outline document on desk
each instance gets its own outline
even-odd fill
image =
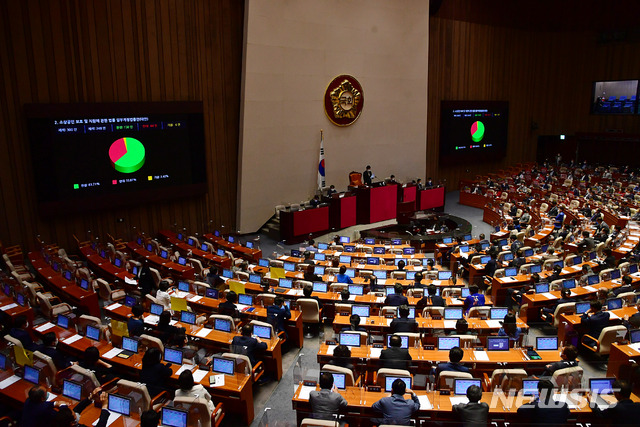
[[[395,319],[389,318],[385,318],[386,326],[390,326],[391,322]]]
[[[498,329],[502,326],[500,321],[498,320],[486,320],[487,326],[490,328],[498,328]]]
[[[444,320],[444,328],[447,329],[455,329],[457,320]]]
[[[616,313],[609,311],[609,320],[616,320],[620,319],[620,315],[619,317]]]
[[[337,345],[328,345],[326,354],[329,355],[333,355],[333,353]]]
[[[108,359],[111,359],[121,353],[124,350],[117,348],[113,348],[101,356]]]
[[[300,289],[289,289],[291,290],[287,291],[287,295],[296,296],[302,296],[302,290]]]
[[[52,393],[48,393],[47,398],[47,400],[48,402],[53,400],[57,398],[57,395]]]
[[[148,316],[144,317],[144,322],[147,323],[154,325],[157,325],[159,321],[159,316],[155,315],[146,315]]]
[[[597,289],[591,286],[585,286],[582,288],[590,292],[596,292],[597,290]]]
[[[309,400],[310,394],[310,392],[316,390],[316,387],[308,386],[301,386],[300,389],[299,395],[299,399],[304,400]]]
[[[630,348],[638,352],[640,352],[640,342],[637,343],[631,344],[630,343],[629,348]]]
[[[18,306],[18,304],[14,303],[13,303],[0,307],[0,310],[5,311],[6,311],[13,308]]]
[[[373,358],[380,358],[381,354],[382,348],[370,348],[370,357]]]
[[[13,375],[0,382],[0,389],[4,389],[21,379],[19,376]]]
[[[109,426],[119,418],[121,417],[121,414],[116,413],[114,412],[110,412],[109,417],[106,424],[107,427]],[[97,425],[100,419],[99,418],[91,424],[94,426]]]
[[[376,299],[376,303],[380,304],[384,303],[385,299],[385,297],[377,297]]]
[[[43,332],[54,327],[55,325],[50,322],[47,322],[35,328],[38,332]]]
[[[225,385],[225,375],[223,374],[218,374],[210,376],[210,386],[213,387],[221,387]]]
[[[348,300],[351,301],[355,301],[356,299],[356,295],[350,295]]]
[[[105,308],[105,309],[110,310],[114,310],[120,307],[122,307],[122,304],[118,303],[114,303],[106,307]]]
[[[433,280],[432,283],[433,284],[436,286],[440,286],[442,281],[440,280]]]
[[[549,292],[547,292],[539,294],[539,295],[543,296],[548,299],[552,299],[556,298],[553,294]]]
[[[66,344],[71,344],[81,339],[82,337],[81,335],[77,334],[76,334],[62,341]]]
[[[126,276],[125,276],[124,280],[126,284],[133,285],[137,285],[137,281]]]
[[[201,369],[197,369],[194,373],[193,371],[193,377],[195,382],[200,383],[209,372],[209,371]]]
[[[202,299],[203,297],[204,296],[197,295],[195,296],[193,296],[187,300],[191,302],[196,302]]]
[[[486,351],[475,351],[473,352],[474,356],[474,359],[477,361],[488,361],[490,360]]]
[[[213,329],[210,329],[203,327],[195,334],[198,337],[203,338],[207,336],[212,330]]]
[[[452,396],[451,395],[450,400],[452,406],[458,404],[466,404],[470,402],[466,396]]]
[[[420,403],[420,409],[423,410],[429,410],[433,409],[433,407],[427,395],[420,395],[419,394],[418,399]]]
[[[194,367],[194,365],[187,364],[183,364],[176,372],[176,373],[174,374],[179,376],[182,372],[186,370],[191,371]]]

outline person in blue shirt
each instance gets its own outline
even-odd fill
[[[512,313],[508,313],[503,319],[502,326],[498,332],[498,336],[505,336],[509,337],[509,341],[516,341],[519,339],[522,332],[520,327],[517,326],[516,316]]]
[[[373,403],[372,408],[374,411],[381,412],[384,417],[380,420],[372,420],[380,424],[392,424],[409,425],[412,415],[420,409],[420,403],[418,397],[411,389],[407,389],[404,381],[400,379],[396,379],[392,384],[392,395],[389,397],[385,397]],[[404,394],[408,392],[411,396],[411,400],[405,400]]]
[[[563,224],[565,216],[564,212],[561,211],[560,210],[554,220],[554,228],[557,230],[561,228]]]
[[[273,325],[276,330],[276,333],[283,332],[286,334],[285,327],[285,321],[291,318],[291,313],[288,307],[284,303],[284,298],[281,296],[277,296],[274,300],[274,304],[267,307],[267,318],[269,322]]]
[[[459,362],[462,360],[464,354],[463,350],[459,347],[454,347],[449,350],[449,362],[444,362],[437,365],[436,370],[436,378],[442,371],[450,371],[466,373],[470,373],[470,368],[466,367]]]
[[[127,322],[129,336],[134,337],[141,336],[139,335],[144,334],[144,322],[143,317],[144,311],[143,306],[138,303],[132,307],[132,317],[129,318]]]
[[[336,275],[337,283],[342,283],[353,284],[353,282],[351,278],[347,275],[346,276],[346,271],[347,269],[345,265],[341,265],[339,269],[339,273]]]
[[[485,306],[485,297],[483,294],[479,293],[479,289],[477,285],[473,285],[469,286],[470,294],[464,301],[465,314],[467,314],[471,307],[480,306]]]
[[[394,306],[409,305],[407,297],[403,295],[403,285],[397,282],[394,286],[394,292],[396,293],[387,296],[384,303],[385,306]]]

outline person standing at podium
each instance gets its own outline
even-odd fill
[[[363,183],[368,186],[372,186],[372,179],[376,176],[372,173],[371,168],[371,166],[367,164],[365,172],[363,174]]]

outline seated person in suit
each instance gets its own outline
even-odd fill
[[[465,314],[469,314],[468,313],[471,307],[481,306],[485,306],[485,296],[479,292],[478,286],[474,284],[474,285],[469,286],[469,291],[470,295],[464,300],[464,306]]]
[[[476,336],[477,334],[475,331],[469,330],[469,326],[467,320],[463,318],[462,319],[458,319],[456,322],[455,331],[453,331],[448,335],[459,335],[463,336],[468,335]]]
[[[586,329],[588,335],[598,340],[603,329],[609,325],[610,314],[606,311],[602,311],[602,303],[599,301],[591,301],[590,309],[581,316],[581,323]],[[587,336],[583,341],[586,344],[591,345],[595,345],[595,341]]]
[[[319,196],[320,195],[315,195],[313,199],[310,200],[309,205],[313,208],[315,208],[319,206],[321,202]]]
[[[493,277],[497,268],[496,256],[495,252],[491,252],[490,254],[491,258],[487,263],[484,270],[486,276],[488,276]]]
[[[578,363],[576,359],[578,354],[576,347],[570,345],[563,348],[561,356],[561,361],[552,363],[545,366],[545,370],[542,375],[543,377],[548,376],[552,376],[555,371],[566,368],[578,366]]]
[[[316,296],[312,296],[313,290],[313,286],[309,284],[306,284],[303,289],[303,294],[305,298],[313,299],[313,300],[317,301],[319,310],[320,309],[322,309],[322,303],[318,297]]]
[[[156,299],[158,300],[159,304],[163,305],[165,310],[171,310],[171,297],[168,292],[171,288],[170,284],[167,280],[162,280],[159,284],[159,288],[156,294]]]
[[[519,339],[522,332],[521,328],[517,326],[517,320],[515,315],[509,312],[504,318],[502,322],[502,326],[498,332],[498,336],[505,336],[509,337],[509,341],[516,341]]]
[[[279,295],[274,300],[273,305],[267,307],[267,319],[274,327],[276,333],[285,332],[286,337],[285,321],[291,318],[291,313],[288,307],[284,303],[284,298]]]
[[[225,301],[219,304],[218,309],[220,314],[228,315],[235,318],[239,316],[239,312],[235,303],[237,302],[237,295],[234,291],[230,291],[226,294]]]
[[[393,334],[390,339],[390,347],[381,351],[380,359],[384,368],[399,369],[408,369],[409,363],[412,359],[408,349],[401,349],[402,342],[401,337]]]
[[[304,280],[311,282],[321,282],[322,278],[314,273],[314,268],[315,268],[313,264],[309,264],[306,268],[306,269],[303,276]]]
[[[144,321],[143,319],[144,309],[141,304],[137,303],[132,308],[132,316],[128,319],[127,324],[129,335],[131,337],[137,337],[144,334]]]
[[[100,354],[97,347],[92,346],[85,349],[83,357],[79,362],[79,366],[89,370],[94,371],[96,377],[100,384],[104,384],[114,378],[112,371],[112,365],[111,365],[100,359]]]
[[[67,357],[57,349],[57,338],[54,332],[46,332],[42,338],[43,344],[39,351],[48,356],[51,357],[57,369],[60,370],[68,367],[71,363],[68,357]]]
[[[9,335],[16,339],[20,341],[25,349],[32,351],[38,350],[40,346],[35,343],[26,329],[28,325],[27,317],[23,315],[19,315],[14,319],[14,323],[13,327],[9,330]]]
[[[414,282],[413,287],[416,288],[424,288],[425,286],[421,283],[423,279],[423,275],[421,272],[417,272],[414,277]]]
[[[350,325],[343,328],[342,331],[347,331],[345,332],[353,331],[357,331],[366,332],[366,329],[362,326],[360,326],[361,320],[360,316],[357,314],[352,314],[350,317]]]
[[[546,321],[550,323],[554,320],[551,315],[553,315],[558,305],[566,303],[570,303],[573,302],[570,289],[563,288],[561,291],[561,298],[557,300],[557,302],[547,307],[543,307],[541,310],[541,318]]]
[[[35,427],[42,426],[44,420],[52,420],[56,414],[55,407],[59,402],[55,402],[47,401],[48,393],[43,387],[35,385],[28,392],[28,397],[25,401],[20,425],[27,427]]]
[[[440,373],[444,371],[453,371],[457,372],[470,373],[470,368],[466,367],[460,363],[464,355],[463,350],[459,347],[454,347],[449,350],[449,362],[439,363],[436,368],[436,376],[439,376]]]
[[[262,341],[259,337],[252,337],[253,329],[253,325],[246,323],[241,330],[241,336],[235,336],[232,341],[231,345],[232,353],[241,354],[248,356],[251,362],[252,366],[255,366],[258,362],[255,352],[267,350],[267,344]]]
[[[355,374],[355,367],[351,361],[351,352],[349,347],[344,345],[337,345],[333,352],[333,357],[329,363],[329,364],[346,368],[351,370]]]
[[[566,402],[555,402],[553,398],[554,392],[553,382],[543,379],[538,382],[539,397],[530,403],[520,406],[517,411],[518,416],[522,421],[530,424],[557,425],[561,426],[565,424],[570,413],[569,408]]]
[[[394,292],[396,293],[387,296],[384,303],[385,306],[393,306],[408,305],[408,301],[407,297],[403,295],[403,285],[397,282],[394,286]]]
[[[437,288],[434,284],[430,284],[427,289],[428,295],[423,296],[416,304],[416,311],[421,314],[426,306],[435,306],[442,307],[446,306],[445,299],[437,295]]]
[[[390,326],[391,333],[402,332],[418,332],[418,325],[415,319],[410,319],[408,318],[410,311],[409,306],[405,305],[402,305],[398,307],[399,317],[394,319],[391,323]]]
[[[345,265],[341,265],[339,268],[339,272],[336,276],[336,279],[337,283],[342,283],[353,284],[353,282],[351,278],[346,274],[347,267]]]
[[[333,375],[328,372],[321,372],[319,380],[320,390],[318,391],[314,390],[310,392],[309,401],[312,413],[312,417],[316,419],[333,420],[337,419],[337,416],[340,411],[346,409],[348,403],[341,394],[333,391],[334,382]]]
[[[623,285],[618,288],[614,289],[611,292],[616,296],[620,295],[620,294],[628,292],[632,292],[634,291],[632,285],[633,280],[631,276],[627,274],[626,274],[622,277],[621,281]]]
[[[623,322],[628,329],[632,329],[630,328],[636,329],[640,328],[640,299],[638,299],[636,303],[636,308],[638,312],[629,317],[625,315],[624,322]]]
[[[349,301],[351,294],[350,296],[350,292],[348,289],[344,289],[340,291],[340,295],[341,299],[340,303],[345,304],[351,304],[351,302]]]
[[[397,270],[395,271],[405,271],[405,268],[406,264],[404,260],[400,260],[397,265]]]
[[[373,410],[382,413],[383,418],[373,421],[379,424],[393,424],[408,425],[413,414],[419,410],[420,404],[418,397],[411,389],[406,389],[406,385],[404,381],[400,379],[396,379],[392,384],[392,396],[382,398],[371,405]],[[411,400],[405,400],[404,393],[411,393]]]
[[[153,410],[154,409],[150,409],[145,411],[141,414],[140,421],[140,427],[158,427],[160,420],[160,414]]]
[[[638,425],[638,420],[640,416],[640,403],[634,402],[631,399],[632,386],[627,380],[617,380],[613,383],[614,395],[617,400],[617,404],[606,409],[602,410],[595,404],[592,408],[593,412],[613,425]],[[596,397],[591,396],[592,399]]]
[[[142,367],[140,373],[140,382],[146,384],[149,394],[152,399],[163,391],[169,391],[168,382],[173,372],[171,368],[171,363],[169,362],[162,364],[162,354],[158,348],[150,347],[146,351],[142,359]]]
[[[523,255],[523,251],[519,248],[516,252],[516,257],[510,262],[509,266],[511,267],[515,267],[519,270],[522,265],[526,264],[526,259]]]
[[[482,397],[482,389],[474,384],[467,389],[466,395],[470,403],[461,403],[453,406],[453,411],[462,422],[464,427],[479,426],[486,426],[488,421],[489,404],[480,401]]]
[[[171,324],[171,313],[168,311],[164,311],[160,314],[157,329],[161,333],[160,337],[163,342],[172,342],[179,333],[184,333],[185,328],[181,327],[177,327]]]

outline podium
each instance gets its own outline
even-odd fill
[[[356,204],[357,198],[354,194],[346,194],[342,195],[334,195],[331,200],[329,209],[330,223],[330,227],[333,229],[341,229],[352,226],[357,224],[356,212],[357,202]]]
[[[311,233],[323,232],[329,230],[329,206],[307,209],[299,211],[280,211],[280,236],[281,240],[288,241],[295,238],[305,238]]]
[[[397,199],[398,185],[395,184],[377,187],[360,187],[357,191],[357,224],[368,224],[396,218],[397,210]]]
[[[417,193],[417,210],[438,209],[444,209],[445,201],[445,186],[431,188],[422,190]]]

